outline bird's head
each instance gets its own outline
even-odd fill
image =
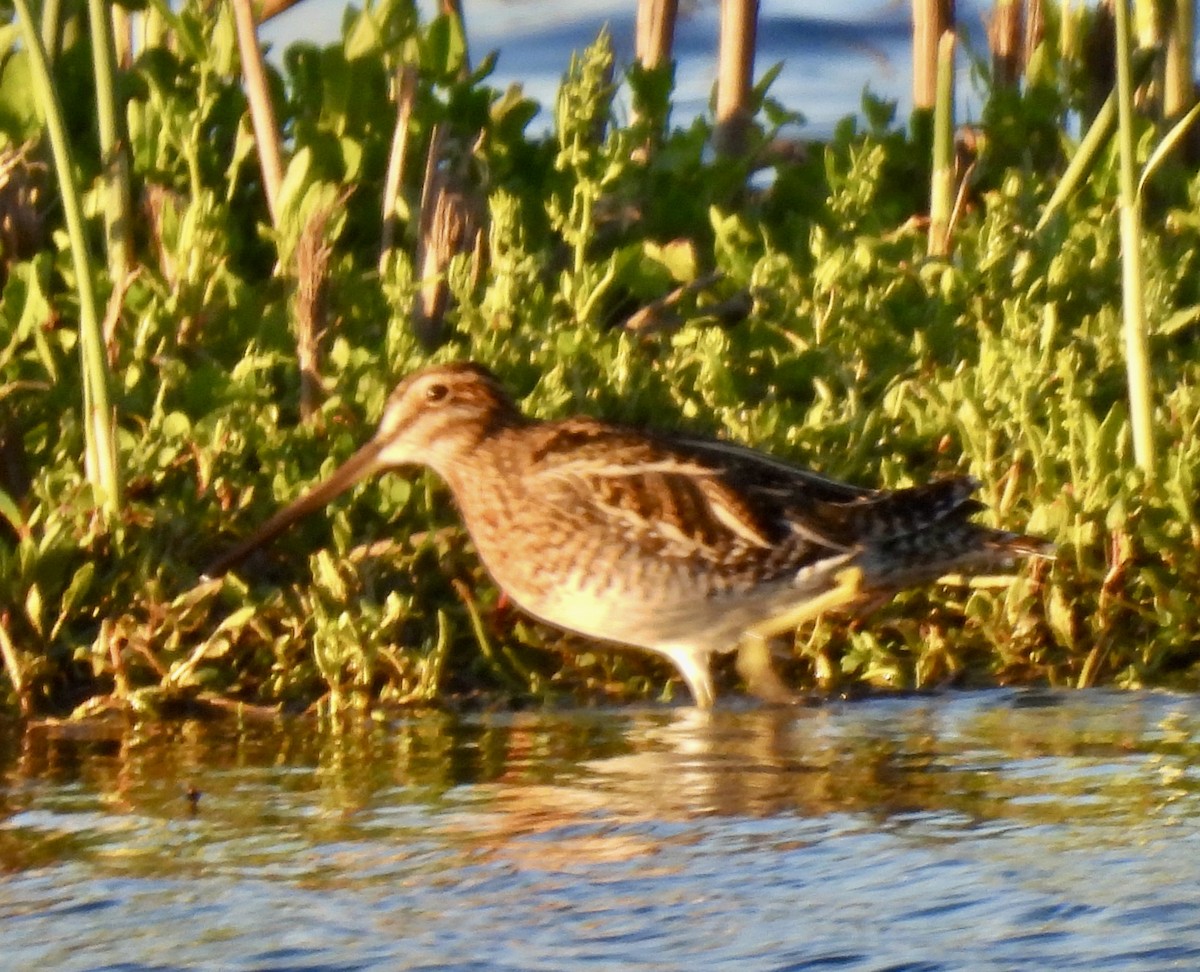
[[[520,413],[494,375],[484,367],[468,362],[458,362],[428,368],[406,377],[390,395],[375,435],[366,448],[376,451],[374,468],[388,468],[412,464],[428,465],[441,475],[447,476],[458,458],[467,454],[496,429],[521,422]]]
[[[213,563],[205,573],[216,577],[244,559],[250,552],[270,541],[298,519],[320,508],[368,476],[379,471],[407,465],[427,465],[444,478],[453,479],[458,463],[495,430],[525,421],[492,372],[468,361],[426,368],[403,379],[390,396],[375,435],[323,481],[269,519],[259,530]]]

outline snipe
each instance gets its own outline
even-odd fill
[[[291,524],[374,472],[407,465],[428,465],[447,483],[481,559],[498,586],[526,612],[561,629],[658,653],[673,662],[701,708],[713,705],[710,656],[741,647],[740,666],[755,690],[770,697],[783,693],[767,659],[766,640],[826,611],[850,612],[880,603],[900,590],[953,572],[1002,570],[1024,555],[1048,556],[1049,545],[1038,538],[978,526],[969,518],[980,509],[974,480],[961,476],[896,491],[877,491],[844,484],[729,443],[638,430],[583,417],[539,423],[524,417],[489,370],[469,362],[424,369],[404,379],[391,395],[375,436],[327,479],[270,519],[260,530],[210,567],[209,574],[222,573]]]

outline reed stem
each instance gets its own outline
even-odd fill
[[[1166,119],[1173,120],[1182,116],[1190,110],[1196,99],[1195,82],[1193,76],[1193,67],[1195,52],[1195,0],[1175,0],[1172,20],[1167,27],[1164,79],[1163,111]]]
[[[1037,231],[1043,229],[1071,196],[1078,190],[1097,161],[1116,128],[1118,119],[1118,93],[1115,89],[1108,96],[1095,116],[1043,210],[1036,226]],[[1133,72],[1133,87],[1141,84],[1149,72],[1153,57],[1150,52],[1140,52],[1134,57]]]
[[[1133,96],[1134,92],[1130,16],[1127,0],[1117,0],[1114,4],[1116,13],[1119,175],[1119,205],[1122,261],[1123,307],[1127,378],[1135,460],[1149,481],[1155,476],[1155,452],[1153,436],[1153,407],[1145,313],[1140,201],[1137,190]]]
[[[671,60],[674,32],[678,14],[678,0],[640,0],[637,9],[636,36],[636,58],[643,68],[649,70],[665,65]]]
[[[934,132],[931,185],[928,254],[934,257],[945,257],[949,254],[950,224],[954,206],[955,190],[954,102],[954,69],[956,38],[954,31],[948,29],[941,37],[938,47],[937,97],[934,108]]]
[[[121,112],[118,103],[115,80],[115,57],[109,4],[103,0],[88,0],[88,8],[94,76],[96,88],[97,117],[104,186],[104,202],[103,209],[108,269],[113,288],[118,291],[123,288],[126,275],[133,268],[133,256],[130,233],[132,223],[128,159],[120,125]]]
[[[1015,88],[1019,83],[1023,69],[1025,52],[1025,33],[1023,21],[1023,0],[996,0],[988,27],[989,42],[992,58],[992,83],[998,88]]]
[[[28,54],[33,92],[44,117],[53,157],[69,239],[80,307],[79,335],[85,439],[85,470],[97,506],[111,518],[115,517],[121,502],[121,484],[116,457],[116,445],[109,399],[108,371],[93,281],[93,270],[84,225],[83,211],[61,109],[47,58],[26,0],[13,0]]]
[[[936,104],[938,51],[940,39],[947,30],[952,30],[954,26],[953,0],[913,0],[913,98],[914,110],[931,109]]]
[[[403,65],[393,80],[397,110],[397,117],[388,158],[381,210],[382,225],[380,252],[380,267],[381,271],[387,252],[394,247],[399,217],[398,205],[408,152],[410,124],[417,91],[418,73],[413,65]]]
[[[716,127],[714,133],[714,146],[723,155],[736,156],[744,153],[751,118],[750,99],[753,83],[753,73],[757,34],[758,0],[723,0],[721,7],[716,106]]]
[[[277,227],[279,223],[279,197],[283,176],[282,148],[262,55],[257,38],[252,0],[232,0],[238,44],[247,96],[255,135],[267,202],[272,224]]]
[[[41,40],[47,58],[52,64],[57,58],[58,49],[62,26],[62,0],[44,0],[41,10]]]

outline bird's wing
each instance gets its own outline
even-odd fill
[[[876,496],[878,491],[839,481],[742,445],[711,439],[681,437],[674,440],[681,446],[725,469],[726,473],[777,491],[782,495],[794,496],[806,502],[817,501],[833,503],[847,503]]]
[[[978,482],[970,476],[949,476],[925,484],[893,490],[875,490],[838,481],[738,445],[708,440],[680,440],[700,454],[711,455],[723,463],[723,476],[742,492],[752,497],[769,496],[795,531],[832,546],[851,547],[890,540],[918,533],[947,518],[965,519],[982,507],[972,496],[979,488]]]
[[[640,544],[653,547],[660,555],[703,556],[717,562],[799,540],[814,547],[844,552],[855,544],[844,537],[844,519],[835,507],[875,494],[790,466],[744,448],[701,440],[661,437],[578,418],[547,426],[524,474],[528,488],[581,516],[600,517]]]

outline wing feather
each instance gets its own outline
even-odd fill
[[[544,426],[544,438],[525,473],[528,487],[556,500],[574,516],[602,520],[662,556],[701,557],[717,564],[764,557],[782,546],[809,551],[804,559],[849,552],[867,545],[916,534],[949,516],[965,519],[979,507],[971,497],[978,485],[968,477],[954,477],[907,489],[880,491],[844,483],[738,445],[706,439],[660,436],[585,419],[572,419]]]
[[[525,476],[530,488],[548,496],[555,492],[579,514],[599,516],[666,555],[696,556],[722,562],[759,552],[759,556],[787,542],[797,542],[842,553],[855,545],[844,535],[845,519],[835,514],[834,504],[855,502],[874,495],[873,491],[840,483],[738,446],[698,439],[661,437],[583,419],[572,419],[549,426]]]

